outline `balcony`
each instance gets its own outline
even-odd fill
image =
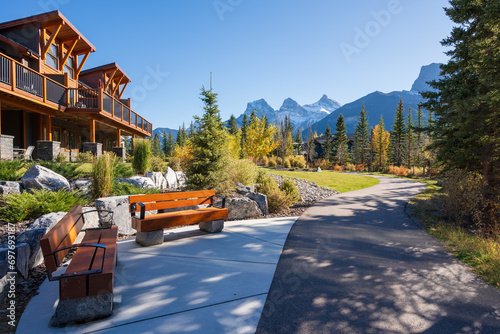
[[[82,113],[97,113],[105,119],[111,120],[125,126],[125,128],[136,130],[147,136],[152,136],[152,124],[115,98],[102,90],[104,89],[74,88],[68,88],[49,78],[39,73],[4,55],[0,54],[0,91],[5,91],[15,94],[17,97],[26,98],[33,102],[37,102],[53,109],[75,114]]]

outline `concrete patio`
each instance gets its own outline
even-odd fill
[[[31,300],[20,320],[17,333],[146,333],[254,333],[256,328],[287,236],[297,217],[226,222],[223,232],[216,234],[208,234],[199,230],[196,225],[165,231],[165,243],[159,246],[143,247],[137,244],[133,238],[118,242],[118,259],[114,287],[114,311],[111,317],[81,325],[73,325],[62,328],[48,327],[58,301],[58,283],[45,281],[39,289],[39,294]]]

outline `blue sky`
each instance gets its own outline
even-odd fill
[[[448,0],[302,0],[197,0],[131,1],[23,0],[22,5],[11,0],[1,5],[0,22],[58,9],[98,50],[89,56],[85,69],[115,61],[132,79],[123,96],[132,97],[133,109],[153,123],[154,128],[163,127],[177,128],[184,122],[188,125],[195,115],[201,115],[203,106],[199,98],[200,87],[210,85],[210,72],[213,72],[213,91],[219,94],[219,105],[223,119],[228,119],[231,114],[239,115],[245,110],[247,102],[263,98],[276,110],[288,96],[302,104],[314,103],[324,94],[344,104],[376,90],[386,92],[409,89],[418,75],[421,66],[434,62],[447,62],[440,41],[451,33],[452,24],[442,9],[448,5]]]

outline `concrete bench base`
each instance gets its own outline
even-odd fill
[[[112,315],[113,305],[113,294],[104,294],[106,295],[87,296],[89,297],[65,300],[59,300],[59,302],[54,315],[51,320],[51,326],[58,327],[73,323],[83,323],[107,317]]]
[[[159,245],[164,242],[164,235],[163,230],[157,230],[145,232],[136,232],[136,242],[145,247],[150,246]],[[217,233],[222,231],[224,226],[224,220],[213,220],[215,221],[201,222],[199,223],[199,227],[202,231],[210,233]]]

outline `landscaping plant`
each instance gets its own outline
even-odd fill
[[[150,141],[143,139],[136,139],[135,142],[132,165],[135,171],[139,174],[145,174],[149,170],[151,162],[151,145]]]
[[[114,174],[114,168],[117,160],[116,156],[112,153],[107,153],[109,154],[102,155],[98,158],[92,169],[92,198],[96,199],[102,197],[108,197],[111,193],[113,184]]]

